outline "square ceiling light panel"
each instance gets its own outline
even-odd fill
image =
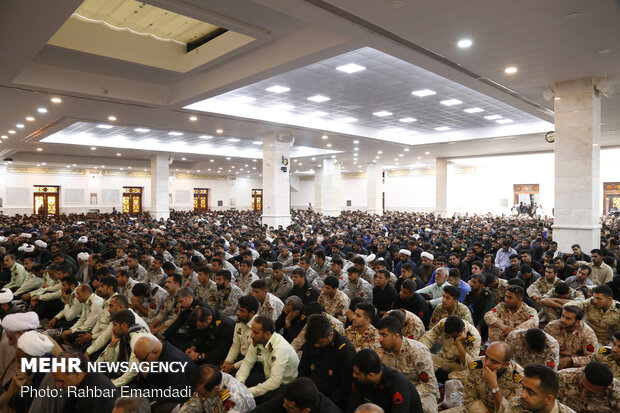
[[[51,45],[182,73],[187,72],[233,51],[254,41],[252,37],[166,10],[133,0],[85,0],[48,42]]]

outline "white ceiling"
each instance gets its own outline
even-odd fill
[[[102,146],[91,152],[90,145],[46,142],[46,138],[67,128],[91,128],[115,114],[119,130],[133,143],[135,126],[149,128],[169,144],[177,141],[167,133],[182,130],[190,148],[200,135],[216,135],[216,128],[225,130],[215,148],[230,147],[230,153],[184,150],[177,146],[163,151],[175,155],[174,167],[182,170],[243,168],[249,159],[236,156],[267,132],[293,133],[297,145],[337,152],[345,168],[351,170],[376,160],[385,164],[432,166],[435,158],[552,151],[553,146],[544,142],[542,133],[512,134],[505,129],[481,132],[490,121],[482,117],[495,113],[519,123],[548,118],[527,101],[553,109],[553,103],[542,99],[542,91],[551,83],[587,76],[607,76],[616,80],[620,71],[620,13],[611,1],[551,0],[547,2],[512,2],[492,5],[483,0],[430,2],[406,0],[403,8],[393,9],[390,1],[325,1],[387,31],[383,34],[372,32],[342,15],[317,7],[326,5],[303,0],[268,0],[215,2],[152,0],[145,3],[257,38],[250,46],[183,74],[47,45],[48,40],[82,3],[78,0],[58,0],[52,5],[26,0],[4,4],[0,19],[0,53],[4,58],[0,70],[0,134],[9,138],[0,140],[0,153],[25,164],[47,164],[148,168],[154,148],[135,145],[116,156],[118,146]],[[272,120],[244,119],[244,113],[225,115],[182,109],[188,104],[217,96],[230,97],[241,94],[255,96],[257,104],[289,103],[304,111],[322,110],[335,117],[354,116],[362,129],[350,128],[328,133],[328,139],[321,138],[327,128],[319,122],[301,127]],[[617,146],[620,142],[620,93],[602,100],[603,120],[601,146]],[[378,140],[374,131],[400,127],[421,133],[406,137],[420,139],[423,135],[442,136],[443,143],[427,143],[404,150],[408,145]],[[440,59],[409,46],[407,41],[514,91],[517,98],[481,82]],[[368,68],[364,71],[349,75],[335,71],[333,67],[353,61]],[[454,131],[473,130],[478,134],[466,138],[433,131],[437,126],[450,126]],[[324,155],[298,155],[304,167],[316,167],[329,152]],[[263,91],[274,83],[289,86],[292,91],[278,95]],[[465,36],[474,41],[472,48],[461,51],[454,44]],[[438,92],[422,99],[411,95],[411,91],[425,88]],[[456,97],[464,104],[447,108],[437,102]],[[332,98],[320,104],[305,100],[316,93]],[[510,65],[519,67],[516,75],[505,75],[504,68]],[[386,109],[394,114],[381,119],[371,114]],[[470,115],[462,110],[478,106],[486,111]],[[62,96],[62,104],[50,104],[51,96]],[[404,124],[397,119],[414,117],[418,121]],[[36,33],[19,23],[27,18]],[[48,114],[37,114],[38,106],[47,106]],[[240,138],[240,142],[224,142],[229,137]],[[392,35],[401,37],[407,42],[396,42]],[[24,123],[24,129],[16,129],[15,123]],[[31,114],[36,121],[24,121]],[[193,114],[198,121],[187,120]]]

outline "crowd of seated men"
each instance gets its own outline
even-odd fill
[[[445,219],[431,214],[388,212],[381,216],[345,211],[338,217],[326,217],[311,211],[292,211],[292,223],[288,228],[262,226],[258,214],[241,211],[173,212],[169,220],[152,220],[147,213],[135,216],[117,214],[0,217],[0,322],[0,412],[62,413],[83,412],[284,412],[497,412],[616,412],[620,411],[620,219],[603,221],[600,245],[586,252],[577,243],[560,252],[548,218],[460,215]],[[108,365],[162,362],[183,365],[182,371],[89,371],[85,366],[95,361]],[[82,371],[22,372],[21,359],[76,359]],[[442,404],[444,389],[462,383],[463,405]],[[108,389],[104,397],[71,393],[71,389]]]

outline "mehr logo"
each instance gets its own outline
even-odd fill
[[[79,368],[80,362],[80,358],[31,358],[33,359],[21,358],[21,371],[31,373],[55,373],[59,372],[64,373],[79,373],[83,371]]]

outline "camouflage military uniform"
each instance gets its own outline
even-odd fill
[[[356,352],[362,349],[368,348],[369,349],[376,349],[380,347],[379,337],[378,330],[370,323],[368,327],[361,335],[353,325],[350,326],[345,329],[345,337],[354,345]]]
[[[507,287],[508,287],[508,283],[507,280],[499,278],[498,281],[498,286],[494,288],[489,288],[489,290],[493,295],[496,303],[500,303],[504,301],[505,292]]]
[[[222,373],[222,380],[217,395],[204,399],[196,393],[184,404],[179,413],[246,413],[252,411],[256,406],[254,398],[246,386],[230,375],[226,373]]]
[[[350,301],[349,297],[342,291],[336,289],[336,293],[333,299],[323,292],[319,295],[318,302],[323,308],[326,313],[338,319],[344,323],[346,320],[346,313],[349,307]]]
[[[190,288],[193,293],[195,293],[197,287],[200,283],[198,279],[198,276],[196,272],[191,273],[188,277],[182,277],[182,282],[181,287],[185,287]]]
[[[284,307],[284,303],[277,297],[270,293],[267,293],[264,302],[260,306],[258,310],[257,315],[264,315],[270,317],[275,322],[282,312]]]
[[[244,295],[240,288],[233,284],[230,284],[229,289],[217,290],[216,297],[217,309],[226,315],[236,320],[236,311],[239,298]]]
[[[150,294],[142,298],[141,303],[142,306],[147,309],[147,315],[143,317],[146,323],[150,324],[159,312],[169,294],[161,287],[151,282],[150,286],[151,290]]]
[[[502,302],[485,314],[484,319],[489,327],[488,333],[490,342],[499,341],[503,332],[498,328],[493,326],[500,322],[513,329],[538,328],[539,320],[536,310],[530,307],[522,301],[521,307],[514,313],[508,309],[505,302]]]
[[[616,378],[607,388],[603,395],[585,397],[580,390],[579,382],[580,378],[583,373],[584,367],[577,368],[569,368],[558,371],[559,389],[557,400],[578,412],[615,413],[620,412],[620,381]]]
[[[161,334],[171,325],[175,322],[178,316],[179,312],[175,296],[169,294],[164,301],[158,313],[154,319],[156,319],[165,326],[160,332]]]
[[[311,268],[317,273],[319,277],[324,278],[328,273],[329,275],[331,265],[330,261],[326,257],[324,264],[320,265],[315,261],[311,264]]]
[[[541,297],[549,291],[554,289],[556,285],[562,281],[556,276],[552,282],[547,281],[546,277],[543,276],[539,278],[527,288],[527,295],[531,297],[534,296],[539,296]]]
[[[522,407],[520,395],[508,401],[504,398],[500,407],[497,413],[531,413],[531,410],[526,410]],[[576,413],[574,410],[560,403],[556,399],[554,408],[551,411],[551,413]]]
[[[260,279],[266,279],[273,276],[273,269],[268,267],[266,267],[262,270],[258,270],[257,269],[256,274],[259,278]]]
[[[593,297],[592,297],[584,301],[574,301],[569,303],[570,305],[574,305],[583,309],[585,313],[583,320],[593,329],[598,339],[599,345],[603,346],[609,344],[612,335],[615,331],[620,330],[620,302],[613,300],[609,309],[605,312],[596,308],[593,303]]]
[[[560,358],[571,357],[574,366],[585,366],[590,362],[598,346],[596,335],[592,329],[582,320],[573,332],[569,332],[563,328],[559,319],[551,322],[545,327],[544,331],[556,339],[560,348]]]
[[[403,309],[399,309],[405,314],[405,319],[402,328],[402,333],[403,337],[406,337],[411,339],[418,340],[425,334],[425,327],[421,319],[415,314]]]
[[[372,285],[374,284],[375,273],[376,272],[367,266],[365,266],[363,271],[360,275],[360,277]]]
[[[546,318],[547,322],[550,322],[559,319],[561,315],[561,312],[559,308],[554,308],[541,304],[542,312]],[[585,299],[582,292],[569,287],[569,294],[568,299],[575,301],[584,301]],[[543,298],[559,298],[555,292],[555,289],[550,289],[547,293],[543,295]]]
[[[360,297],[372,303],[373,297],[372,285],[365,280],[361,278],[359,278],[357,283],[348,282],[343,292],[351,299],[356,297]]]
[[[251,284],[259,278],[251,272],[244,275],[240,273],[237,278],[234,284],[242,290],[244,294],[251,294],[252,290]]]
[[[143,281],[156,284],[160,286],[164,284],[166,279],[166,275],[162,268],[159,268],[159,270],[155,270],[151,269],[146,273],[145,280]]]
[[[555,338],[545,332],[546,339],[543,351],[539,353],[532,353],[527,350],[525,343],[525,335],[528,329],[521,329],[519,330],[515,330],[508,334],[505,341],[513,350],[513,358],[519,365],[524,366],[534,363],[539,363],[557,370],[559,365],[560,349],[559,345]]]
[[[457,302],[452,312],[451,312],[440,303],[434,310],[429,324],[429,329],[431,329],[441,320],[451,315],[454,315],[473,325],[473,320],[471,312],[467,306],[460,302]]]
[[[601,347],[593,357],[593,361],[600,362],[608,366],[611,370],[613,374],[616,379],[620,380],[620,362],[613,359],[611,352],[611,347],[605,346],[607,347]]]
[[[267,291],[272,294],[284,301],[290,292],[293,286],[291,279],[287,275],[283,275],[281,280],[274,279],[273,274],[265,279],[267,286]]]
[[[486,381],[482,378],[483,366],[485,357],[481,357],[471,363],[467,373],[465,386],[464,399],[466,411],[473,413],[485,411],[484,409],[494,413],[496,406],[495,399]],[[504,398],[507,399],[520,395],[522,390],[522,382],[523,368],[513,361],[510,361],[510,365],[500,374],[498,374],[498,385]]]
[[[295,350],[295,351],[299,352],[305,343],[305,336],[307,325],[306,323],[298,335],[292,342],[291,344]],[[336,318],[326,313],[325,314],[329,320],[335,330],[340,334],[344,336],[345,334],[344,324]]]
[[[454,339],[449,335],[444,333],[444,329],[445,319],[442,319],[437,325],[426,333],[419,341],[429,349],[434,345],[437,340],[441,340],[441,348],[438,353],[432,355],[434,370],[442,369],[449,373],[450,378],[456,378],[464,381],[467,365],[479,356],[480,351],[481,339],[480,335],[476,328],[471,324],[465,323],[466,338],[461,341],[466,354],[466,358],[465,363],[461,363],[458,349]]]
[[[216,283],[212,280],[208,280],[207,286],[200,283],[197,285],[195,293],[198,299],[199,299],[213,308],[215,308],[217,303],[217,287]]]
[[[434,372],[433,364],[430,351],[422,344],[414,340],[403,337],[401,346],[397,356],[392,352],[385,351],[383,348],[378,348],[377,352],[383,364],[396,370],[404,374],[414,385],[420,395],[424,411],[424,413],[437,412],[437,400],[439,396],[438,386]]]

